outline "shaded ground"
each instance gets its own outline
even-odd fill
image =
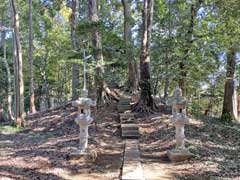
[[[221,180],[225,179],[234,180],[240,180],[240,125],[231,123],[224,124],[216,120],[200,120],[192,119],[190,125],[186,126],[185,131],[186,139],[186,146],[197,156],[189,162],[170,163],[166,155],[167,150],[174,148],[174,140],[175,132],[174,128],[170,123],[169,116],[162,116],[154,115],[146,120],[138,119],[142,136],[140,142],[140,146],[142,154],[143,163],[145,178],[155,180],[175,179],[180,180]]]
[[[114,106],[100,110],[96,116],[98,124],[96,129],[93,124],[90,128],[90,133],[89,146],[97,151],[98,155],[95,163],[91,162],[85,163],[78,160],[70,160],[68,155],[78,147],[78,141],[79,127],[75,124],[73,119],[76,115],[76,110],[69,106],[64,109],[54,110],[44,114],[40,114],[28,121],[29,123],[25,129],[14,129],[9,126],[0,126],[0,179],[15,179],[20,180],[31,179],[50,180],[115,180],[120,178],[123,154],[123,142],[120,138],[118,129],[119,125],[117,122],[116,110]],[[174,137],[175,133],[174,128],[171,124],[168,116],[155,114],[154,116],[147,118],[139,118],[136,120],[140,127],[141,136],[140,141],[141,156],[143,160],[143,167],[146,180],[227,180],[240,180],[240,125],[231,123],[223,124],[217,120],[211,119],[200,120],[192,119],[190,125],[186,126],[186,146],[197,156],[190,161],[177,163],[170,163],[166,155],[167,150],[174,148]]]
[[[97,115],[97,118],[100,123],[97,127],[97,132],[93,124],[90,128],[90,132],[89,147],[95,149],[99,153],[95,163],[91,162],[85,163],[78,160],[73,160],[69,159],[69,153],[73,152],[78,147],[78,141],[79,127],[74,122],[74,118],[76,114],[76,110],[70,106],[65,109],[60,109],[52,111],[42,115],[36,116],[27,122],[30,122],[25,129],[19,132],[11,133],[0,133],[0,179],[16,179],[20,180],[31,179],[63,180],[67,179],[72,180],[76,179],[87,180],[111,180],[118,179],[120,175],[120,170],[122,163],[123,143],[119,137],[116,122],[113,115],[107,112]]]

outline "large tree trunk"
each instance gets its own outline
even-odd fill
[[[122,0],[122,2],[124,9],[124,32],[125,48],[125,52],[126,56],[128,59],[128,75],[127,90],[130,90],[130,92],[134,93],[138,91],[139,90],[138,73],[134,56],[133,50],[132,35],[131,31],[132,27],[132,23],[131,21],[133,20],[131,16],[131,7],[130,9],[131,0]]]
[[[14,32],[14,43],[15,49],[14,47],[15,61],[15,79],[16,83],[15,90],[16,102],[15,106],[16,106],[15,110],[16,120],[16,124],[19,126],[24,126],[24,114],[25,116],[24,109],[24,90],[23,71],[23,67],[22,50],[20,41],[19,30],[19,17],[16,2],[15,0],[11,0],[12,11],[12,15]]]
[[[8,85],[7,98],[8,96],[7,100],[7,104],[8,108],[7,107],[8,115],[8,120],[13,120],[12,109],[12,96],[11,79],[11,75],[9,66],[7,61],[6,52],[6,43],[5,39],[6,33],[4,32],[2,32],[1,40],[1,44],[3,51],[3,62],[5,66],[7,74]]]
[[[89,15],[89,19],[92,24],[92,40],[94,51],[94,55],[96,62],[97,65],[96,70],[96,75],[95,77],[97,89],[97,101],[98,105],[105,103],[109,104],[112,98],[113,99],[118,100],[116,94],[109,89],[107,84],[104,79],[103,59],[102,48],[101,35],[99,30],[96,26],[99,21],[98,12],[98,1],[96,0],[90,0],[88,1]]]
[[[225,87],[224,95],[224,99],[222,113],[222,119],[229,120],[237,120],[237,105],[236,100],[237,102],[236,93],[236,89],[234,83],[234,78],[236,62],[236,50],[233,48],[231,48],[228,53],[227,58],[227,67]]]
[[[30,95],[30,113],[34,113],[36,111],[35,107],[35,103],[34,88],[34,78],[33,55],[33,34],[32,29],[33,31],[32,18],[32,0],[29,0],[29,58],[30,74],[30,85],[29,89]]]
[[[72,0],[72,6],[71,23],[71,36],[72,46],[75,51],[79,50],[78,49],[77,44],[76,27],[77,20],[78,16],[78,10],[79,4],[78,0]],[[80,68],[78,63],[73,63],[72,66],[72,100],[76,100],[78,98],[79,80],[79,68]]]
[[[142,113],[147,113],[152,112],[153,109],[154,111],[154,102],[152,96],[150,80],[150,46],[151,38],[152,24],[153,8],[153,4],[154,0],[144,0],[143,18],[143,22],[142,29],[143,27],[142,34],[141,50],[140,63],[140,78],[141,96],[138,102],[134,108],[134,111]]]

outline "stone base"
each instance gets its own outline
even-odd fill
[[[88,150],[83,151],[85,152],[78,150],[76,151],[71,153],[70,155],[70,159],[76,159],[88,162],[95,162],[97,157],[97,152],[94,150],[86,149]]]
[[[195,156],[191,153],[190,153],[188,149],[178,150],[174,149],[169,151],[168,150],[167,155],[171,162],[178,162],[188,160],[194,157]]]

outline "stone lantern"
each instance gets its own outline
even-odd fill
[[[187,99],[182,96],[182,92],[180,88],[178,87],[177,87],[171,100],[170,99],[170,103],[172,106],[172,115],[171,120],[175,127],[176,139],[176,145],[175,149],[168,151],[168,156],[171,161],[175,162],[179,161],[183,161],[189,159],[193,156],[185,146],[185,142],[184,126],[189,123],[189,120],[186,114]]]
[[[96,102],[88,97],[88,91],[86,88],[86,62],[87,58],[85,56],[85,50],[84,53],[84,86],[82,90],[81,91],[80,98],[72,102],[72,104],[73,106],[78,108],[78,114],[76,118],[75,117],[75,121],[79,126],[80,130],[79,139],[79,147],[76,153],[72,154],[75,155],[87,155],[87,158],[91,157],[89,158],[93,159],[96,158],[96,153],[94,150],[90,150],[86,147],[88,147],[88,136],[89,138],[88,129],[89,125],[93,122],[93,118],[91,116],[91,107],[95,107],[96,106]]]
[[[95,101],[94,101],[86,96],[88,96],[88,91],[85,89],[83,89],[81,93],[81,97],[77,100],[72,102],[72,104],[74,107],[78,107],[78,111],[79,113],[77,117],[75,118],[75,122],[79,125],[80,129],[79,139],[80,137],[79,144],[79,148],[77,153],[80,154],[81,154],[85,153],[88,145],[88,128],[91,123],[92,123],[93,119],[91,116],[91,112],[90,108],[97,105],[96,104]]]

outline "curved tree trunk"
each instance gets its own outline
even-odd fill
[[[236,102],[237,100],[236,95],[236,91],[234,83],[234,78],[236,62],[236,50],[233,48],[231,48],[228,53],[227,58],[227,67],[226,78],[224,95],[224,99],[222,113],[222,119],[226,120],[237,120],[237,107]]]
[[[145,113],[149,113],[153,111],[154,109],[154,102],[152,96],[151,86],[150,81],[150,46],[151,38],[152,26],[153,6],[153,0],[144,0],[143,19],[143,27],[142,25],[143,30],[141,46],[140,67],[140,78],[141,96],[139,100],[135,106],[133,110],[136,112]]]
[[[30,73],[30,86],[29,90],[30,94],[30,113],[34,113],[36,111],[35,107],[35,103],[34,88],[34,78],[33,55],[33,34],[32,29],[33,31],[32,18],[32,0],[29,0],[29,57]]]
[[[14,42],[15,66],[15,82],[16,80],[15,87],[15,100],[16,98],[15,106],[16,106],[15,110],[16,120],[16,124],[19,126],[24,126],[24,114],[25,116],[24,109],[24,90],[23,71],[23,67],[22,50],[20,41],[19,30],[19,18],[16,1],[15,0],[11,0],[12,14],[13,23],[14,33]]]
[[[127,90],[130,90],[130,92],[135,93],[139,90],[138,73],[134,56],[133,49],[132,35],[131,31],[132,27],[132,23],[131,21],[133,20],[131,16],[131,10],[130,6],[131,4],[131,0],[122,0],[122,2],[124,10],[124,32],[125,48],[125,52],[126,56],[128,59],[128,75]]]

